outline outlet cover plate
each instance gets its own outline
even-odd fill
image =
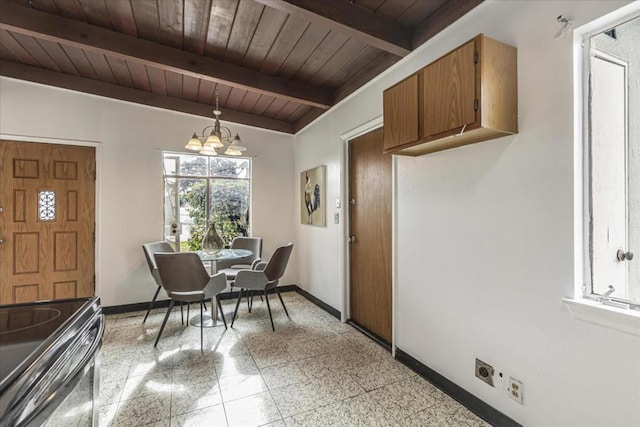
[[[512,399],[522,405],[523,403],[523,383],[520,381],[510,376],[509,381],[509,385],[507,390],[511,399]]]
[[[475,376],[484,382],[493,387],[494,385],[493,376],[494,378],[494,370],[492,366],[485,362],[481,360],[476,358],[475,371]]]

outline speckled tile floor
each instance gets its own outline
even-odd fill
[[[204,330],[204,352],[200,351],[200,331],[197,327],[181,325],[179,308],[174,310],[157,347],[152,347],[166,309],[155,309],[143,325],[143,312],[107,316],[106,330],[101,354],[100,401],[100,426],[264,426],[279,427],[302,426],[489,426],[485,422],[397,361],[388,352],[347,324],[343,324],[295,292],[285,292],[283,296],[291,317],[287,318],[277,298],[270,298],[276,330],[272,333],[265,303],[256,298],[252,313],[248,313],[245,305],[241,307],[233,329],[220,326]],[[231,317],[236,300],[225,300],[223,306],[227,319]],[[191,310],[191,317],[199,310]]]

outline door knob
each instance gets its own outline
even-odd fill
[[[347,239],[348,243],[352,244],[355,243],[356,239],[356,237],[354,236],[349,236]]]
[[[3,244],[4,243],[4,239],[2,238],[0,238],[0,244]]]
[[[351,199],[350,201],[351,205],[355,205],[356,204],[356,200],[355,199]]]
[[[630,251],[626,252],[624,250],[620,249],[617,252],[617,259],[622,262],[623,261],[627,260],[630,261],[633,259],[634,254],[631,252]]]
[[[4,210],[1,206],[0,208],[0,212],[1,214]]]

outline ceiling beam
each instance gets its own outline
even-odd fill
[[[412,48],[415,49],[440,32],[474,8],[485,0],[448,0],[424,21],[422,22],[414,29],[413,36]]]
[[[338,103],[348,96],[368,83],[398,61],[397,57],[386,52],[382,52],[376,59],[363,68],[349,80],[339,87],[335,92],[334,104]]]
[[[186,113],[209,118],[213,120],[213,105],[195,102],[120,86],[95,80],[57,72],[5,60],[0,60],[0,75],[8,77],[67,89],[76,91],[164,109]],[[230,122],[287,133],[293,133],[294,128],[292,123],[229,109],[224,109],[224,120]],[[325,111],[320,108],[316,111]]]
[[[258,71],[159,44],[77,21],[6,2],[2,0],[0,4],[0,28],[41,39],[77,47],[83,49],[173,72],[258,93],[277,97],[327,110],[332,104],[333,94],[325,89],[265,74]]]
[[[350,95],[365,85],[379,75],[388,68],[398,61],[398,57],[386,52],[382,52],[375,60],[371,61],[369,65],[361,70],[353,77],[341,86],[335,90],[335,95],[334,104],[337,104]],[[299,119],[294,125],[294,132],[296,134],[327,111],[315,108],[310,110]]]
[[[371,46],[388,52],[402,58],[412,51],[412,35],[411,30],[372,12],[366,9],[342,0],[254,0],[267,6],[324,26],[327,26],[341,33],[346,34]]]
[[[326,112],[322,110],[316,108],[312,108],[299,119],[294,125],[294,134],[296,134],[303,129],[308,125]]]

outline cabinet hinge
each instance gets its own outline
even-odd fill
[[[478,52],[476,51],[474,51],[474,57],[473,55],[474,64],[477,64],[478,62]]]
[[[478,109],[478,99],[474,99],[474,111],[477,111]]]

